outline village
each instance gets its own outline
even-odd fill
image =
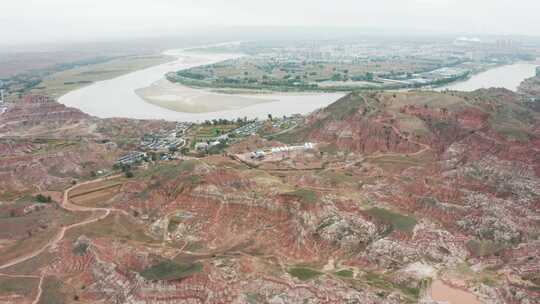
[[[177,122],[174,130],[163,130],[157,133],[144,134],[137,149],[117,159],[116,166],[127,166],[136,165],[146,161],[167,161],[179,159],[185,156],[200,157],[223,152],[224,148],[252,135],[260,134],[263,129],[268,128],[277,133],[289,130],[297,126],[304,117],[295,113],[295,115],[273,118],[270,114],[268,120],[256,120],[249,121],[245,120],[229,121],[222,120],[208,121],[201,124],[196,124],[189,122]],[[270,147],[263,150],[249,151],[249,156],[252,160],[269,161],[284,153],[306,149],[307,150],[315,148],[313,143],[306,143],[300,146]]]

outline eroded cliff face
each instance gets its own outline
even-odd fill
[[[76,109],[67,107],[43,96],[27,96],[22,102],[9,105],[5,113],[0,115],[0,196],[11,199],[19,194],[47,190],[62,190],[75,180],[90,177],[97,171],[111,168],[115,160],[123,153],[135,147],[144,133],[154,131],[173,124],[160,121],[141,121],[125,119],[98,119],[87,115]]]
[[[0,132],[17,134],[18,131],[36,128],[44,132],[49,131],[58,131],[60,129],[83,122],[90,119],[91,117],[76,109],[67,107],[58,103],[53,100],[43,96],[37,96],[31,95],[26,97],[23,101],[9,106],[6,112],[0,116]]]
[[[519,92],[524,94],[528,97],[535,99],[540,99],[540,76],[536,76],[525,80],[526,81],[522,82],[518,89]]]

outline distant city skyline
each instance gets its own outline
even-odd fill
[[[540,0],[382,0],[375,2],[352,0],[336,0],[331,2],[320,0],[307,0],[287,1],[283,0],[263,1],[237,0],[233,1],[217,0],[108,0],[2,0],[0,20],[0,35],[2,45],[26,44],[48,42],[76,42],[107,39],[182,34],[203,29],[239,26],[263,26],[346,27],[371,28],[439,34],[457,33],[475,35],[489,34],[508,35],[540,35],[540,23],[538,15],[540,11]]]

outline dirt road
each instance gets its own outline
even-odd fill
[[[98,212],[102,214],[93,216],[89,219],[63,227],[60,230],[48,243],[36,250],[19,257],[3,265],[0,265],[0,270],[14,266],[29,260],[44,252],[49,248],[55,248],[63,239],[67,231],[71,229],[93,223],[101,220],[107,217],[112,212],[120,212],[127,214],[124,210],[120,210],[111,208],[95,208],[79,206],[71,203],[69,200],[69,193],[73,190],[81,186],[89,184],[103,181],[119,177],[120,175],[116,175],[107,177],[85,182],[75,185],[64,191],[62,201],[60,205],[63,209],[73,212]],[[11,277],[27,277],[38,278],[40,279],[38,287],[38,291],[35,300],[31,303],[36,304],[39,302],[42,292],[42,285],[46,274],[42,272],[41,276],[33,275],[16,275],[0,274],[1,275]]]

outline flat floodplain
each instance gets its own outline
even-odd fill
[[[117,117],[144,119],[162,119],[176,121],[201,121],[221,118],[234,119],[239,117],[258,118],[265,118],[269,113],[276,116],[300,113],[305,114],[325,106],[344,96],[344,93],[282,93],[260,94],[251,93],[226,95],[202,90],[192,89],[187,93],[182,87],[174,88],[172,92],[160,88],[160,84],[166,83],[165,77],[167,73],[196,66],[205,65],[240,57],[239,54],[220,54],[198,53],[179,50],[164,52],[164,55],[175,56],[177,60],[127,74],[113,79],[97,82],[90,85],[65,94],[59,99],[60,103],[77,108],[88,114],[102,118]],[[189,98],[194,94],[200,96],[194,100]],[[178,94],[179,89],[182,93]]]

